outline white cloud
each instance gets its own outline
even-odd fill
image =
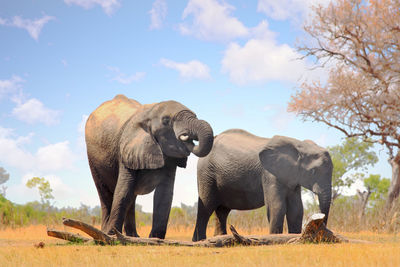
[[[262,21],[259,25],[251,29],[252,38],[250,39],[242,46],[235,42],[230,43],[225,51],[222,61],[222,71],[230,76],[232,82],[243,85],[250,83],[264,83],[272,81],[280,81],[298,83],[308,79],[314,80],[318,79],[325,80],[328,74],[327,69],[318,68],[312,70],[313,63],[299,59],[303,56],[293,48],[287,44],[278,44],[275,33],[269,30],[267,21]]]
[[[42,17],[43,18],[33,20],[29,19],[25,19],[19,16],[14,16],[12,20],[0,19],[0,25],[15,27],[20,28],[27,30],[27,31],[31,37],[37,41],[39,38],[40,33],[45,24],[49,22],[50,21],[55,19],[55,17],[46,15]]]
[[[277,20],[284,20],[291,19],[289,20],[300,22],[305,19],[309,15],[311,10],[311,6],[318,4],[325,4],[329,3],[329,0],[278,0],[280,1],[274,0],[259,0],[257,8],[258,11],[264,13],[271,18]]]
[[[177,62],[167,59],[161,58],[160,62],[163,66],[176,70],[179,72],[181,77],[188,79],[194,78],[199,79],[209,79],[210,77],[209,71],[210,71],[208,66],[200,61],[194,60],[185,63],[181,63]]]
[[[225,52],[222,62],[222,71],[229,74],[231,80],[238,84],[245,84],[253,82],[284,81],[297,82],[306,68],[304,61],[297,60],[301,55],[296,52],[293,48],[286,44],[279,45],[273,40],[266,38],[264,39],[250,39],[243,47],[236,43],[231,43]]]
[[[167,12],[167,4],[165,0],[155,0],[157,1],[153,2],[152,8],[149,12],[151,19],[150,29],[160,29],[162,26],[163,20],[165,19]]]
[[[17,119],[26,122],[30,124],[39,123],[43,123],[47,125],[53,125],[59,123],[59,111],[53,110],[45,107],[42,102],[34,98],[32,98],[24,102],[16,99],[17,105],[13,110],[12,113]]]
[[[73,163],[75,156],[69,147],[69,141],[66,141],[52,144],[39,148],[35,156],[37,164],[37,168],[43,171],[52,171],[64,169],[70,169],[73,167]]]
[[[216,0],[190,0],[183,13],[183,19],[186,19],[191,16],[193,17],[191,24],[187,22],[180,25],[180,30],[183,35],[193,35],[197,38],[209,41],[227,41],[239,37],[244,37],[249,34],[249,30],[236,18],[230,15],[234,8],[234,7],[224,2],[220,2]]]
[[[104,12],[108,15],[112,15],[115,10],[120,7],[120,3],[119,0],[64,0],[65,3],[69,5],[75,4],[84,8],[87,9],[93,8],[94,6],[98,5],[102,7]]]
[[[15,136],[14,131],[8,128],[4,128],[0,126],[0,162],[6,164],[24,171],[33,171],[37,172],[54,171],[64,170],[73,168],[73,163],[76,157],[74,153],[72,152],[68,141],[61,142],[40,147],[34,154],[25,149],[24,145],[30,143],[34,135],[32,132],[27,136]]]
[[[24,81],[21,77],[14,75],[9,79],[7,80],[0,80],[0,99],[5,96],[9,94],[14,94],[19,92],[22,88],[22,84]]]
[[[121,72],[119,68],[110,66],[106,67],[116,75],[111,79],[118,82],[122,84],[131,84],[132,82],[136,82],[141,80],[145,77],[146,73],[144,72],[137,72],[133,74],[129,75]]]
[[[8,128],[4,128],[0,126],[0,162],[4,163],[4,164],[19,168],[24,170],[31,169],[35,166],[35,160],[34,156],[23,148],[22,144],[32,137],[31,135],[24,137],[13,138],[13,130]]]
[[[80,202],[94,206],[99,204],[97,193],[89,172],[89,167],[84,173],[78,172],[74,165],[79,156],[72,152],[69,141],[65,141],[47,145],[40,147],[35,151],[31,152],[26,149],[26,144],[31,142],[33,135],[32,133],[26,136],[16,136],[13,129],[0,127],[0,162],[8,168],[13,167],[23,175],[13,175],[10,179],[18,179],[19,183],[13,183],[7,187],[7,194],[11,200],[19,203],[23,203],[27,201],[40,200],[37,189],[27,189],[26,184],[27,180],[35,176],[42,177],[49,181],[55,198],[55,205],[59,207],[74,206],[79,208]],[[76,176],[82,176],[81,183],[85,188],[75,188],[69,183],[67,179],[76,180]],[[58,175],[56,172],[68,170],[68,174]]]

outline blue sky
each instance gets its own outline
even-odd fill
[[[78,206],[82,203],[93,206],[100,204],[88,166],[83,133],[86,118],[97,106],[121,93],[142,103],[152,103],[171,99],[181,102],[212,125],[215,135],[229,128],[241,128],[261,136],[285,135],[300,139],[311,139],[323,146],[335,145],[342,141],[343,134],[322,124],[302,121],[285,110],[290,97],[303,80],[326,80],[326,71],[321,69],[310,71],[313,62],[296,60],[300,56],[295,48],[296,40],[307,40],[300,26],[310,13],[309,5],[317,3],[325,4],[326,0],[287,0],[231,1],[209,0],[171,1],[166,0],[144,1],[112,0],[2,0],[0,4],[0,165],[10,173],[10,179],[7,183],[7,198],[19,204],[40,199],[37,191],[25,187],[27,180],[34,176],[46,177],[54,191],[55,206]],[[197,200],[196,169],[197,157],[190,156],[187,169],[178,169],[175,187],[173,205],[192,204]],[[391,172],[385,151],[377,147],[380,162],[370,171],[390,178]],[[152,195],[138,197],[137,202],[150,212],[152,205]]]

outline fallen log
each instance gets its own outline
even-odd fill
[[[247,246],[271,245],[280,244],[285,244],[293,242],[293,240],[298,240],[301,236],[301,234],[272,234],[264,236],[247,236],[247,237],[240,235],[232,225],[230,225],[230,230],[232,234],[235,239],[236,243]]]
[[[63,223],[64,225],[78,229],[84,232],[90,236],[96,241],[101,242],[107,244],[112,244],[112,243],[114,239],[110,236],[98,229],[90,225],[83,222],[71,219],[63,218]]]
[[[71,242],[78,243],[85,243],[92,240],[92,239],[85,237],[82,236],[78,234],[74,234],[69,232],[55,230],[53,229],[47,229],[47,233],[49,237],[50,236],[62,239],[67,240]]]
[[[129,244],[150,245],[188,246],[189,247],[228,247],[237,244],[248,246],[270,245],[279,244],[314,243],[336,243],[345,242],[364,243],[367,241],[355,240],[350,240],[335,234],[326,227],[323,221],[325,214],[313,214],[305,225],[302,234],[274,234],[263,236],[241,236],[231,224],[230,229],[233,235],[224,235],[212,237],[201,241],[196,242],[173,240],[154,238],[145,238],[125,236],[116,229],[114,229],[115,235],[111,236],[92,226],[76,220],[68,219],[63,219],[63,224],[83,231],[93,238],[92,241],[99,242],[104,244],[113,245],[120,244],[125,245]],[[83,238],[81,236],[70,233],[53,230],[48,231],[48,235],[54,237],[64,239],[73,242],[82,242],[76,237]],[[89,239],[84,242],[91,241]]]

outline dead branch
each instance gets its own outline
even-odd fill
[[[83,222],[71,219],[65,218],[63,218],[63,224],[80,230],[86,233],[94,239],[94,240],[108,244],[112,244],[112,243],[114,239],[110,236],[98,229],[90,225]]]
[[[158,246],[162,245],[175,246],[202,247],[228,247],[237,244],[248,246],[300,243],[338,243],[342,242],[365,243],[364,241],[358,240],[350,240],[332,233],[325,225],[323,221],[325,216],[324,214],[314,214],[306,223],[302,234],[274,234],[263,236],[241,236],[231,224],[230,229],[233,235],[222,235],[195,242],[154,238],[129,237],[122,234],[114,228],[115,236],[111,236],[92,226],[82,222],[70,219],[63,219],[64,225],[79,229],[93,237],[93,241],[111,245],[121,244],[154,245]],[[72,242],[87,242],[92,240],[75,234],[53,230],[47,230],[49,236],[71,241]]]
[[[76,243],[84,243],[89,241],[92,239],[84,237],[78,234],[74,234],[69,232],[55,230],[53,229],[47,229],[47,233],[49,237],[50,236],[66,240]]]
[[[272,234],[265,236],[251,236],[245,237],[239,234],[236,230],[232,225],[230,225],[230,229],[237,243],[243,245],[252,246],[267,245],[282,244],[286,244],[290,242],[292,242],[292,240],[297,240],[302,235],[298,234]]]

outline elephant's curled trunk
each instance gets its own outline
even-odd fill
[[[210,152],[213,145],[213,141],[214,137],[213,135],[213,131],[210,125],[206,121],[197,119],[194,113],[190,112],[181,112],[176,118],[176,119],[187,122],[187,128],[189,131],[190,138],[193,140],[197,140],[198,144],[193,146],[192,150],[190,151],[199,157],[204,157]]]
[[[195,120],[193,123],[194,135],[196,135],[198,139],[198,145],[195,145],[192,151],[195,155],[199,157],[203,157],[207,155],[211,150],[213,145],[213,132],[211,127],[206,121],[202,120]]]

